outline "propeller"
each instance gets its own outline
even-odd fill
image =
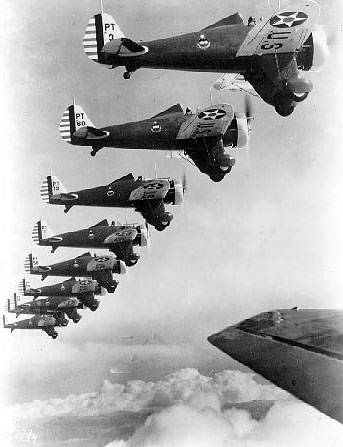
[[[182,182],[183,192],[184,194],[187,193],[187,178],[186,173],[184,170],[182,178]]]
[[[145,219],[145,226],[147,233],[147,247],[146,247],[148,251],[149,255],[151,251],[151,240],[149,226],[148,222]]]
[[[253,114],[251,98],[247,95],[246,94],[244,98],[245,114],[247,118],[248,122],[249,123],[253,118]]]

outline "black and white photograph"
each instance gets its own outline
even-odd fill
[[[2,0],[1,90],[2,158],[0,165],[3,196],[1,211],[2,245],[0,260],[2,303],[0,382],[0,446],[9,447],[337,447],[343,446],[343,5],[342,0],[48,0]]]

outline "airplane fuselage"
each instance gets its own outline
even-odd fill
[[[243,73],[247,71],[251,65],[251,58],[243,57],[236,57],[237,53],[249,31],[251,27],[241,24],[216,27],[168,38],[138,43],[148,49],[146,53],[136,57],[128,56],[115,56],[116,50],[116,41],[110,42],[106,45],[106,51],[104,54],[104,59],[106,64],[114,66],[123,66],[127,67],[128,71],[133,71],[139,68],[170,69],[188,71],[231,72]],[[200,36],[204,35],[209,45],[201,45]],[[113,45],[113,50],[111,55],[111,45]]]
[[[187,149],[198,150],[203,150],[203,148],[196,139],[178,139],[178,135],[182,124],[188,120],[197,116],[193,114],[188,115],[181,112],[166,115],[153,117],[149,119],[117,125],[114,125],[100,128],[99,131],[108,132],[108,136],[97,140],[89,138],[79,138],[73,135],[72,144],[83,146],[93,146],[100,145],[101,147],[154,150],[179,151],[186,151]],[[223,136],[223,143],[225,147],[233,146],[236,138],[236,129],[229,127]]]

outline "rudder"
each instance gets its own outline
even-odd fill
[[[39,220],[34,226],[32,232],[32,240],[39,246],[42,239],[47,239],[52,236],[53,236],[53,233],[46,223],[42,220]]]
[[[18,290],[21,295],[25,295],[25,294],[31,287],[29,281],[25,278],[24,278],[19,282],[18,289]]]
[[[62,117],[59,128],[60,134],[63,140],[72,145],[72,138],[75,132],[79,129],[83,127],[95,127],[91,121],[86,114],[81,106],[74,104],[68,107],[63,114]]]
[[[25,258],[24,267],[25,272],[30,273],[31,273],[34,267],[39,265],[39,262],[37,256],[35,256],[31,253]]]
[[[50,175],[52,176],[47,176],[44,180],[40,190],[40,192],[42,199],[45,203],[50,203],[50,198],[55,195],[57,195],[63,193],[67,193],[66,189],[60,180],[55,176]]]
[[[104,57],[102,50],[105,45],[112,40],[125,38],[125,36],[111,15],[104,13],[94,15],[89,21],[83,39],[83,47],[86,54],[89,59],[101,64],[105,63]]]

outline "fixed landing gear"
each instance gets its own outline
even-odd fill
[[[132,72],[128,71],[125,71],[123,75],[123,78],[127,80],[131,78],[131,76]]]
[[[50,336],[54,339],[56,339],[58,335],[58,334],[59,333],[55,332]]]
[[[97,153],[99,150],[103,148],[103,146],[92,146],[92,150],[90,154],[94,157]]]

